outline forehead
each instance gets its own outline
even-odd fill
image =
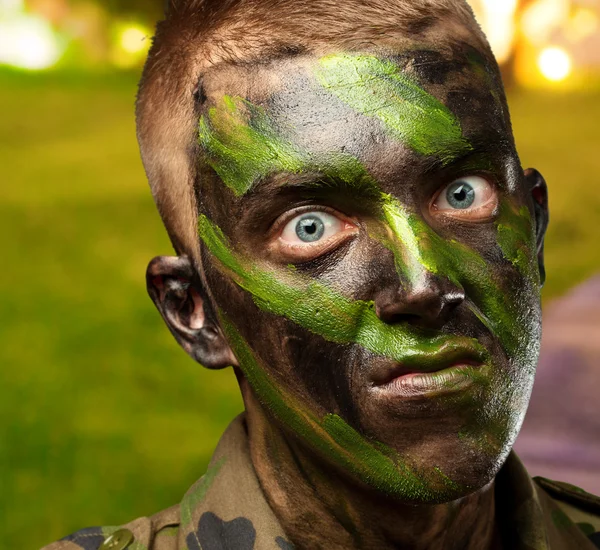
[[[319,57],[310,55],[268,61],[258,64],[220,67],[207,74],[203,80],[205,130],[227,134],[229,152],[244,144],[242,125],[252,125],[254,138],[262,131],[266,140],[285,142],[306,153],[305,157],[322,158],[334,154],[349,155],[361,161],[375,177],[384,164],[397,171],[389,159],[393,157],[398,165],[421,164],[430,165],[432,160],[444,165],[473,151],[513,152],[514,146],[502,87],[495,67],[470,46],[438,49],[419,46],[392,55],[349,52],[333,52]]]
[[[437,47],[425,44],[403,45],[402,51],[393,53],[369,52],[358,53],[342,52],[329,52],[322,55],[304,55],[244,64],[221,64],[206,72],[202,80],[203,90],[209,103],[216,102],[224,95],[239,95],[253,102],[262,103],[277,95],[290,98],[303,96],[320,99],[317,104],[327,101],[327,95],[322,93],[319,86],[315,86],[315,72],[352,70],[352,63],[340,63],[339,59],[372,57],[395,65],[400,72],[410,77],[426,90],[445,104],[462,119],[489,118],[486,113],[501,122],[505,122],[506,114],[503,89],[497,66],[470,44],[459,41],[451,46]],[[321,62],[329,59],[327,65]]]

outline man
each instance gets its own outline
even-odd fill
[[[599,525],[600,500],[549,480],[532,481],[511,449],[526,411],[538,355],[544,235],[548,220],[546,185],[539,172],[520,168],[497,64],[467,5],[460,0],[388,0],[348,1],[233,0],[172,2],[166,20],[159,24],[142,80],[138,102],[138,133],[144,165],[158,206],[178,256],[154,258],[147,270],[148,290],[174,336],[193,358],[211,370],[234,366],[247,411],[226,432],[205,475],[175,508],[121,527],[83,530],[48,548],[223,549],[589,549]]]

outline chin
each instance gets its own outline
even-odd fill
[[[381,449],[387,449],[386,454],[395,464],[399,476],[409,479],[411,483],[396,483],[392,480],[387,488],[375,483],[370,484],[376,489],[380,489],[396,500],[412,504],[432,504],[457,500],[485,487],[491,483],[509,455],[520,426],[520,416],[488,407],[465,408],[462,415],[459,409],[438,403],[439,407],[431,407],[426,415],[409,417],[363,414],[360,431],[365,439]],[[369,479],[377,479],[378,473],[373,471]],[[455,413],[442,415],[441,411]]]
[[[400,461],[399,467],[401,471],[405,470],[407,465],[411,465],[411,469],[423,484],[423,491],[406,499],[408,495],[394,494],[395,498],[406,503],[418,505],[436,504],[455,501],[480,490],[490,485],[504,463],[511,449],[510,445],[504,445],[498,449],[489,447],[484,450],[465,442],[458,444],[442,443],[438,442],[435,449],[429,450],[425,448],[414,450],[410,457],[399,453]]]

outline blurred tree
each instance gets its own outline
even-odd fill
[[[103,8],[109,13],[121,16],[132,16],[149,22],[153,22],[158,20],[162,17],[165,0],[105,0],[101,3]],[[73,0],[73,4],[89,3],[89,0]]]

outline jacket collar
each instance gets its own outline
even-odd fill
[[[496,504],[496,516],[505,547],[518,550],[597,550],[595,546],[544,489],[535,483],[515,453],[511,453],[497,476],[495,484]]]
[[[250,458],[247,429],[244,415],[240,415],[230,425],[221,438],[205,475],[191,487],[181,502],[178,547],[199,550],[203,548],[234,548],[238,550],[293,550],[293,545],[288,542],[281,526],[271,509],[261,488]],[[505,547],[514,550],[584,550],[596,548],[541,487],[537,486],[515,453],[511,453],[496,478],[496,516]]]
[[[223,435],[218,445],[205,475],[191,487],[182,500],[180,510],[179,547],[191,550],[200,550],[204,548],[234,548],[238,550],[280,550],[294,548],[285,537],[283,530],[268,504],[261,488],[250,458],[247,429],[244,415],[240,415],[232,422]]]

